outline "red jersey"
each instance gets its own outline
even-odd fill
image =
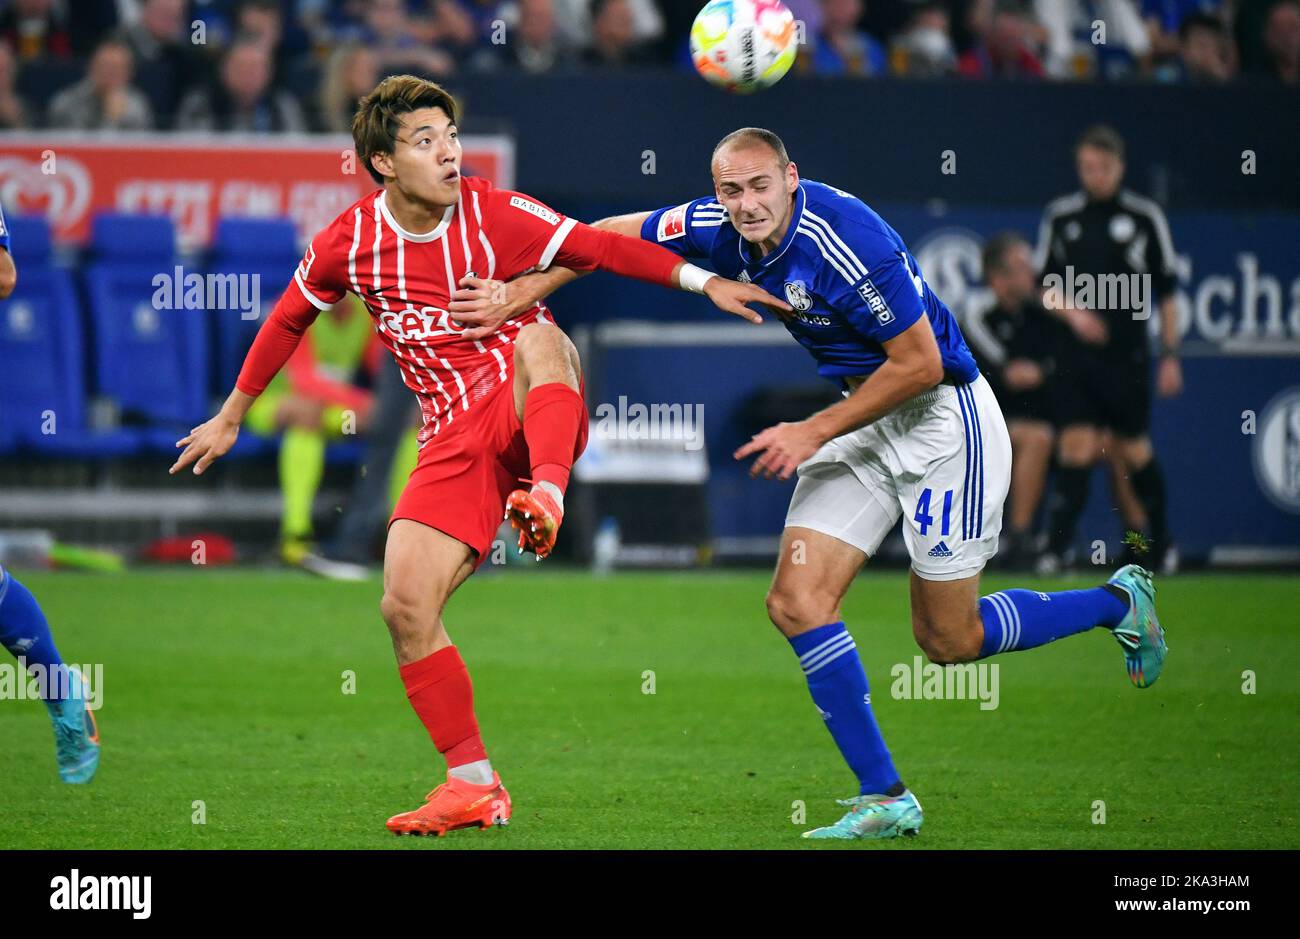
[[[547,308],[539,302],[521,315],[504,323],[490,338],[471,342],[460,337],[464,328],[447,312],[451,294],[465,274],[504,280],[556,263],[582,271],[598,267],[670,286],[679,257],[655,245],[583,225],[518,192],[496,189],[481,178],[461,177],[459,201],[446,209],[439,224],[427,233],[410,233],[400,227],[385,204],[385,190],[376,190],[349,207],[312,239],[289,287],[258,334],[235,386],[256,396],[281,366],[315,316],[352,291],[366,304],[382,342],[398,362],[407,386],[417,395],[424,418],[420,445],[467,414],[493,389],[513,379],[513,342],[522,326],[537,320],[549,321]]]

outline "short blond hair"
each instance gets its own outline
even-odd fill
[[[756,144],[765,146],[772,150],[777,158],[778,164],[782,170],[791,162],[784,144],[779,136],[773,132],[764,128],[752,127],[744,127],[731,132],[719,141],[713,151],[712,157],[716,158],[717,154],[726,147],[733,146],[742,146],[748,144]]]

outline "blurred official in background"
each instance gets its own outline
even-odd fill
[[[1174,246],[1164,214],[1156,203],[1120,187],[1125,170],[1123,140],[1114,129],[1100,125],[1087,129],[1076,146],[1075,157],[1082,190],[1050,202],[1042,220],[1036,258],[1043,280],[1045,305],[1071,327],[1072,337],[1066,348],[1056,402],[1061,423],[1054,505],[1049,525],[1049,552],[1042,560],[1044,573],[1060,568],[1086,500],[1091,469],[1103,454],[1103,432],[1108,428],[1145,518],[1127,520],[1146,534],[1151,550],[1136,559],[1148,567],[1169,568],[1176,564],[1167,529],[1164,475],[1149,438],[1152,357],[1146,329],[1151,309],[1159,308],[1160,344],[1156,383],[1161,396],[1178,396],[1183,384],[1178,352],[1179,337],[1174,292],[1176,285]]]

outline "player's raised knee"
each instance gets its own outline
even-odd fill
[[[799,593],[775,587],[768,592],[766,599],[767,612],[772,623],[786,636],[794,636],[833,622],[837,619],[836,604],[833,597]]]
[[[550,323],[532,322],[521,328],[515,341],[514,353],[516,368],[524,374],[532,386],[553,381],[563,381],[576,388],[578,383],[579,363],[577,349],[567,335],[558,327]]]
[[[535,321],[525,325],[520,329],[515,341],[516,355],[530,356],[535,354],[546,355],[562,355],[566,357],[570,350],[577,351],[568,336],[557,325]]]

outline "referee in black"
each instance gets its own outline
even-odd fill
[[[1142,510],[1150,553],[1139,559],[1146,567],[1170,570],[1175,563],[1168,530],[1164,476],[1150,440],[1152,351],[1147,329],[1151,309],[1158,309],[1160,332],[1155,384],[1160,396],[1171,397],[1181,393],[1183,382],[1178,352],[1175,253],[1165,215],[1156,203],[1123,188],[1124,142],[1115,129],[1100,125],[1089,128],[1077,142],[1074,155],[1082,189],[1051,202],[1043,215],[1035,259],[1044,284],[1044,304],[1070,327],[1071,335],[1061,366],[1055,404],[1060,428],[1054,505],[1049,521],[1048,551],[1039,567],[1044,574],[1060,568],[1086,500],[1091,469],[1103,455],[1104,431],[1108,431]]]

